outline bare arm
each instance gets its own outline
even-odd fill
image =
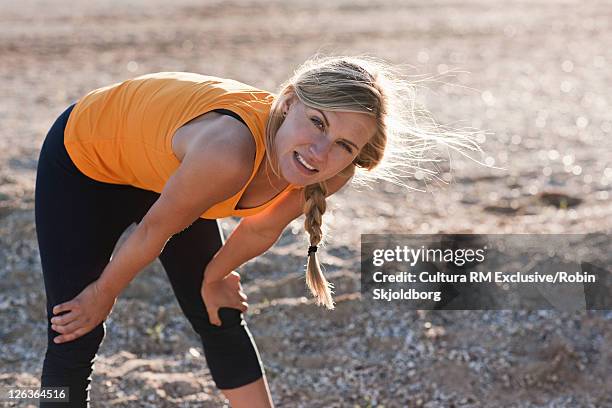
[[[303,189],[285,192],[282,198],[258,214],[243,218],[228,238],[223,246],[209,263],[206,269],[204,283],[220,280],[233,270],[249,260],[259,256],[273,246],[289,223],[303,214],[304,201],[303,196]],[[327,197],[341,189],[352,177],[352,173],[345,176],[335,176],[327,182],[328,189]]]
[[[226,134],[219,136],[206,135],[207,139],[191,145],[177,171],[170,177],[159,198],[149,210],[138,226],[118,250],[99,278],[100,288],[116,296],[126,287],[136,274],[159,256],[166,243],[172,236],[188,227],[208,208],[236,194],[246,184],[253,168],[244,163],[253,163],[254,153],[254,146],[244,142],[244,134]],[[243,163],[242,165],[229,166],[228,163]]]
[[[279,211],[292,211],[295,216],[285,223],[282,228],[272,230],[258,229],[249,217],[243,218],[207,266],[204,276],[204,283],[221,280],[229,273],[243,264],[267,251],[278,239],[283,229],[293,218],[297,218],[301,213],[299,203],[304,201],[301,197],[303,190],[294,190],[285,193],[283,198],[272,205],[276,208],[267,207],[262,213],[256,214],[263,220],[276,217]],[[277,222],[281,223],[281,219],[277,217]]]

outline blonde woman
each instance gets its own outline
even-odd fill
[[[42,145],[37,172],[35,200],[36,225],[47,298],[48,345],[41,377],[42,386],[70,386],[70,407],[88,406],[93,361],[105,334],[104,323],[120,293],[139,272],[159,256],[182,310],[201,339],[212,378],[234,408],[273,406],[260,355],[242,315],[249,307],[235,268],[270,249],[289,222],[305,213],[305,228],[310,238],[306,283],[319,304],[333,310],[331,286],[321,272],[316,255],[327,197],[340,190],[353,176],[366,175],[377,166],[376,178],[392,179],[411,166],[412,161],[433,136],[411,125],[414,102],[405,91],[413,88],[382,61],[373,58],[328,57],[312,59],[302,65],[276,95],[236,81],[191,73],[165,72],[150,74],[94,90],[69,107],[55,122]],[[242,217],[235,229],[225,241],[216,220],[228,216]],[[131,223],[138,225],[110,259],[118,239]]]

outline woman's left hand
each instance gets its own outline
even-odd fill
[[[72,341],[88,333],[105,320],[110,313],[116,301],[116,297],[101,290],[97,280],[89,285],[78,295],[70,301],[57,305],[53,309],[53,315],[68,311],[69,313],[60,316],[56,316],[51,319],[52,329],[62,335],[53,338],[55,343],[62,343]]]

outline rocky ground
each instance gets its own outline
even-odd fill
[[[470,126],[490,132],[480,139],[487,153],[478,159],[502,169],[491,169],[454,154],[451,166],[442,166],[442,178],[452,183],[419,184],[426,191],[410,191],[388,184],[377,184],[371,189],[346,188],[332,199],[326,221],[330,233],[321,257],[336,288],[337,309],[331,312],[315,306],[306,292],[301,272],[306,242],[299,220],[292,223],[276,246],[267,254],[244,265],[240,270],[251,307],[246,317],[261,354],[277,407],[612,407],[612,314],[608,311],[408,311],[365,303],[359,293],[359,242],[361,233],[565,233],[610,232],[612,168],[610,159],[612,124],[610,108],[612,9],[608,1],[544,1],[520,2],[482,1],[247,1],[131,1],[81,2],[26,0],[0,3],[0,74],[3,96],[0,107],[0,386],[37,386],[45,348],[45,298],[33,220],[33,194],[38,151],[48,128],[65,107],[89,90],[147,72],[182,70],[226,76],[273,91],[298,63],[318,51],[337,53],[370,53],[396,63],[413,65],[407,72],[416,78],[435,77],[422,83],[420,98],[439,122],[457,127]],[[107,336],[100,351],[92,387],[92,398],[99,407],[220,407],[227,403],[212,381],[197,338],[181,314],[159,262],[142,272],[120,297],[107,324]],[[224,219],[221,227],[229,234],[237,220]]]

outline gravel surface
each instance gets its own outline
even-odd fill
[[[326,221],[329,236],[320,256],[336,289],[337,310],[327,311],[314,305],[305,288],[302,271],[307,243],[299,220],[293,222],[273,249],[239,269],[251,306],[246,317],[265,365],[273,397],[278,407],[612,407],[612,313],[608,311],[406,311],[392,305],[384,308],[364,302],[359,293],[359,241],[362,233],[611,233],[612,101],[608,91],[612,78],[612,7],[608,1],[433,1],[214,1],[174,0],[83,2],[26,0],[0,3],[0,76],[3,96],[0,109],[0,386],[37,386],[46,345],[45,298],[34,226],[33,201],[36,162],[43,138],[57,115],[88,90],[152,71],[192,71],[234,78],[273,91],[298,64],[314,52],[371,53],[395,63],[412,65],[411,75],[436,77],[424,83],[419,97],[439,122],[457,127],[470,126],[486,130],[484,162],[502,168],[495,170],[452,155],[452,165],[441,166],[442,178],[451,183],[418,184],[426,191],[408,191],[389,184],[345,189],[331,199]],[[212,381],[199,341],[180,311],[158,261],[141,273],[121,295],[107,323],[107,335],[100,349],[92,385],[92,398],[99,407],[220,407],[227,403]],[[227,235],[236,224],[236,218],[221,221]]]

